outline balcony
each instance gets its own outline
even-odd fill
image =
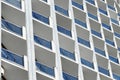
[[[105,51],[103,51],[97,48],[93,48],[96,50],[94,51],[104,56],[106,56],[105,53]]]
[[[60,52],[61,54],[74,60],[75,60],[75,56],[74,53],[72,53],[64,49],[60,48]]]
[[[115,8],[113,6],[109,5],[108,4],[108,8],[114,11],[115,11]]]
[[[77,19],[75,19],[75,23],[76,23],[86,28],[87,28],[87,27],[86,23],[81,21]]]
[[[114,42],[110,40],[106,39],[105,38],[105,42],[113,46],[115,46]]]
[[[112,18],[111,17],[111,21],[116,24],[119,25],[119,22],[116,20]]]
[[[72,5],[73,5],[78,8],[82,10],[83,10],[83,5],[80,4],[74,1],[72,1]]]
[[[77,80],[79,79],[75,77],[63,72],[63,76],[64,80]]]
[[[35,12],[32,12],[32,16],[36,19],[43,22],[47,24],[49,24],[49,18],[45,17],[42,15]]]
[[[68,12],[69,11],[62,8],[59,6],[55,5],[55,10],[59,12],[64,15],[69,16]]]
[[[92,34],[93,34],[101,38],[102,38],[102,37],[101,33],[98,32],[94,30],[91,30]]]
[[[114,35],[120,38],[120,34],[116,32],[115,31]]]
[[[21,9],[21,0],[3,0],[6,2],[16,7]]]
[[[88,13],[88,16],[93,19],[98,21],[98,17],[90,13]]]
[[[90,62],[82,58],[81,59],[81,63],[89,67],[94,69],[94,67],[93,63]]]
[[[35,42],[41,45],[50,49],[52,49],[52,45],[51,42],[48,41],[39,37],[35,35],[34,34],[34,38]]]
[[[120,76],[119,76],[115,74],[113,74],[113,78],[116,80],[120,80]]]
[[[104,23],[102,23],[102,26],[107,29],[110,30],[111,30],[111,27],[108,25]]]
[[[3,48],[0,50],[2,50],[1,55],[2,57],[8,60],[16,63],[22,66],[24,66],[24,58],[16,54],[15,54],[12,52]]]
[[[71,31],[68,30],[60,26],[57,26],[57,30],[62,33],[66,35],[71,37],[72,35],[71,36]]]
[[[54,76],[55,76],[54,69],[51,68],[40,63],[36,61],[36,65],[38,69],[39,70],[49,75]]]
[[[109,71],[110,70],[107,70],[99,66],[98,68],[99,72],[100,72],[108,76],[110,76]]]
[[[109,59],[114,62],[117,63],[119,63],[118,59],[111,56],[109,56]]]
[[[78,42],[88,47],[90,47],[90,42],[78,37]]]
[[[103,13],[103,14],[107,15],[107,11],[103,10],[104,9],[99,8],[99,12]]]
[[[85,0],[88,2],[94,5],[95,5],[95,4],[94,0]]]
[[[15,33],[21,36],[22,36],[22,28],[19,27],[5,20],[3,20],[1,21],[2,25],[1,23],[2,27],[3,28],[10,31]]]

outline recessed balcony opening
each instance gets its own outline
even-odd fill
[[[99,73],[103,74],[107,76],[110,76],[109,69],[109,65],[108,67],[109,64],[107,59],[98,55],[96,56],[97,60],[98,68]]]
[[[106,56],[105,49],[105,45],[104,41],[97,38],[93,36],[93,41],[94,47],[94,51],[99,54],[103,56]]]
[[[55,76],[55,69],[54,71],[55,65],[55,53],[54,53],[43,48],[38,47],[40,46],[35,45],[35,55],[36,61],[35,59],[37,70],[37,72],[41,74],[46,74],[53,77]]]
[[[74,18],[76,19],[74,19],[76,24],[77,24],[82,27],[87,28],[86,19],[86,13],[82,11],[78,10],[77,9],[73,7],[74,14]]]
[[[4,20],[8,20],[7,21],[15,24],[22,27],[25,26],[25,13],[24,12],[11,7],[8,5],[4,3],[1,3],[1,8],[2,12],[1,15]]]
[[[89,17],[93,19],[98,21],[98,19],[97,8],[87,3],[86,4],[88,14],[88,18]]]
[[[95,1],[93,0],[85,0],[90,4],[95,5]]]
[[[98,74],[100,75],[100,80],[114,80],[110,78],[109,77],[102,74]]]
[[[97,73],[93,71],[88,69],[89,68],[83,67],[81,68],[83,68],[83,72],[84,80],[97,80]]]
[[[96,36],[100,38],[102,38],[101,31],[101,25],[100,24],[96,22],[91,19],[89,19],[90,24],[91,28],[91,33]]]
[[[83,0],[79,1],[81,0],[72,0],[72,5],[78,9],[83,10],[84,9],[83,6]]]
[[[4,70],[4,75],[3,75],[6,80],[22,80],[20,79],[25,80],[23,79],[27,80],[28,80],[28,72],[22,68],[17,67],[6,62],[2,61],[1,64],[3,66]]]
[[[44,3],[44,2],[37,0],[32,0],[32,12],[33,18],[35,18],[37,20],[49,25],[50,23],[49,19],[50,15],[50,6],[49,5]]]
[[[61,14],[66,15],[64,16],[69,16],[69,0],[57,0],[53,1],[55,2],[55,10]]]
[[[78,80],[78,64],[77,64],[66,59],[61,57],[62,66],[62,70],[63,78],[65,80]],[[68,68],[68,66],[69,66],[69,67]]]
[[[82,64],[92,69],[94,69],[94,65],[93,56],[93,52],[90,50],[82,46],[79,46],[80,57],[81,61]]]
[[[116,3],[114,1],[106,0],[106,1],[108,5],[108,9],[115,11],[114,3]]]
[[[116,43],[118,51],[120,51],[120,39],[116,38],[115,38],[117,45]]]
[[[79,43],[85,46],[90,48],[91,47],[90,42],[89,35],[89,31],[83,28],[76,26],[77,34],[77,38]]]
[[[70,59],[75,60],[75,42],[72,39],[70,39],[59,34],[59,48],[61,55],[65,56],[65,57],[70,58]],[[65,43],[67,43],[65,44]],[[66,45],[67,44],[67,45]]]
[[[57,30],[61,33],[64,34],[69,37],[72,37],[72,31],[71,33],[72,29],[72,24],[71,20],[67,18],[56,13],[57,26]]]
[[[105,40],[106,43],[112,46],[116,46],[115,45],[113,37],[113,33],[111,33],[111,32],[104,29],[103,29]]]
[[[120,38],[120,30],[119,26],[118,26],[114,24],[112,24],[113,29],[114,33],[114,35],[118,38]]]
[[[117,53],[118,55],[117,50],[117,49],[114,48],[108,45],[107,44],[107,49],[109,60],[115,63],[119,64],[118,57]]]

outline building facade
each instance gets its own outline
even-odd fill
[[[120,80],[120,9],[119,0],[1,0],[0,3],[1,26],[0,30],[1,44],[1,55],[0,59],[1,71],[0,69],[1,75],[1,80]]]

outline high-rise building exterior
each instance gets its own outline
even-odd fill
[[[119,0],[0,0],[1,22],[0,35],[1,41],[0,39],[1,45],[0,49],[1,53],[0,62],[1,68],[0,72],[1,80],[120,80],[120,9]]]

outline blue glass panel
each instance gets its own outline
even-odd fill
[[[116,80],[120,80],[120,76],[119,76],[115,74],[113,74],[113,78]]]
[[[119,52],[120,51],[120,47],[118,47]]]
[[[34,37],[35,42],[41,45],[50,49],[52,49],[52,47],[51,42],[48,41],[37,36],[35,34]]]
[[[3,0],[5,1],[18,8],[21,8],[21,0]]]
[[[86,47],[90,47],[90,42],[78,37],[78,42],[82,44],[88,46]]]
[[[77,80],[79,79],[75,77],[63,72],[63,76],[64,80]]]
[[[107,70],[101,67],[98,67],[99,72],[100,72],[108,76],[110,76],[109,71],[110,70]]]
[[[120,13],[118,13],[118,16],[120,16]]]
[[[88,16],[98,21],[98,17],[90,13],[88,13]]]
[[[71,36],[71,31],[68,30],[60,26],[57,26],[57,30],[62,33],[67,35],[71,37],[72,35]]]
[[[81,63],[85,65],[94,69],[94,67],[93,63],[90,62],[82,58],[81,59]]]
[[[102,23],[102,26],[107,29],[110,30],[111,30],[111,27],[108,25],[104,23]]]
[[[115,32],[115,34],[114,32],[115,36],[116,36],[120,38],[120,34]]]
[[[111,18],[111,21],[114,23],[119,25],[119,22],[116,20]]]
[[[77,19],[75,19],[75,23],[76,23],[86,28],[87,28],[87,27],[86,23],[81,21]]]
[[[1,23],[2,27],[2,28],[6,29],[17,34],[22,36],[22,28],[15,25],[11,23],[4,20],[1,21],[2,25]]]
[[[120,63],[117,61],[119,60],[111,56],[109,56],[109,59],[114,62],[116,63]]]
[[[115,46],[113,41],[111,41],[107,39],[104,40],[109,44],[113,46]]]
[[[46,2],[48,1],[46,0],[42,0]]]
[[[72,53],[62,48],[60,48],[60,52],[61,54],[74,60],[75,60],[75,56],[74,53]]]
[[[76,6],[78,8],[83,10],[83,5],[80,4],[74,1],[72,1],[72,5]]]
[[[32,12],[32,16],[37,19],[47,24],[49,24],[49,18],[45,17],[42,15],[35,12]]]
[[[94,51],[104,56],[106,56],[105,53],[105,51],[103,51],[95,47],[94,49],[96,50]]]
[[[92,34],[93,34],[101,38],[102,36],[100,35],[102,34],[94,30],[91,30]]]
[[[99,8],[99,12],[103,13],[103,14],[107,15],[107,11],[103,10],[104,9]]]
[[[115,11],[115,8],[113,6],[109,5],[108,4],[108,8]]]
[[[95,4],[94,0],[85,0],[88,2],[94,5],[95,5]]]
[[[55,5],[55,10],[61,13],[61,14],[65,14],[63,15],[69,16],[68,11],[64,9],[59,6]]]
[[[20,65],[24,66],[24,62],[23,57],[17,55],[7,50],[2,48],[2,52],[1,53],[2,57],[6,59],[16,63]]]
[[[36,61],[36,65],[39,70],[49,75],[54,76],[55,76],[54,69],[51,68],[40,63]]]

